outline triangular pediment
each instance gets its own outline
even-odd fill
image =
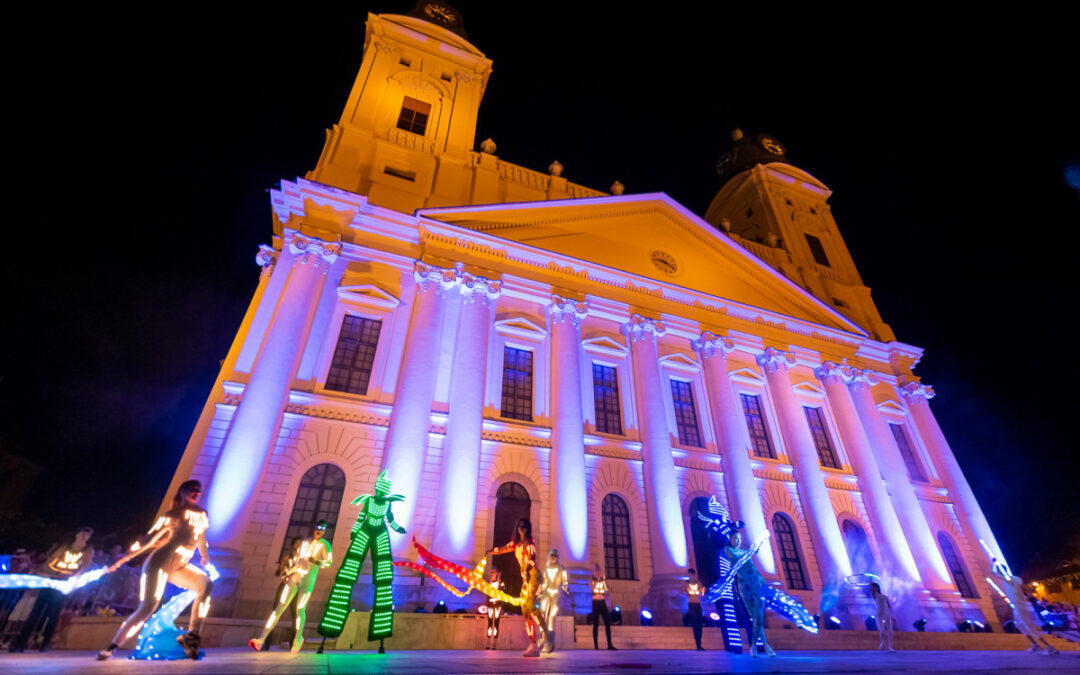
[[[565,257],[595,263],[627,275],[626,286],[651,287],[642,277],[775,313],[859,334],[866,332],[665,194],[653,194],[427,209],[418,212],[422,217],[470,229],[561,255],[552,264],[566,267]]]
[[[515,335],[537,339],[543,339],[547,334],[547,330],[525,317],[512,317],[495,321],[495,328],[498,333],[506,335]]]
[[[898,416],[903,416],[907,414],[907,411],[898,403],[892,400],[886,400],[876,405],[876,407],[883,413]]]
[[[792,386],[793,390],[816,395],[823,395],[824,393],[822,389],[810,382],[806,381],[802,381]]]
[[[342,286],[337,289],[338,295],[342,300],[348,300],[364,304],[374,305],[391,309],[399,304],[399,299],[379,287],[372,284],[359,284],[357,285]]]
[[[728,376],[732,379],[741,379],[757,383],[764,383],[764,378],[757,372],[750,368],[743,367],[730,372]]]
[[[681,353],[677,353],[670,354],[660,357],[659,361],[663,364],[674,369],[696,372],[700,369],[700,364],[692,358]]]
[[[612,338],[607,336],[602,336],[583,340],[582,345],[586,350],[620,356],[626,355],[629,351],[626,346]]]

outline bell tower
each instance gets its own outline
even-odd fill
[[[877,340],[888,342],[895,339],[892,329],[883,321],[871,297],[870,289],[864,285],[840,233],[827,202],[832,193],[823,183],[790,163],[783,145],[770,135],[760,134],[750,139],[737,129],[732,134],[732,149],[719,159],[717,169],[722,186],[707,210],[705,219],[790,279],[865,329]]]
[[[466,39],[461,14],[442,0],[421,0],[408,15],[368,15],[362,64],[339,122],[327,132],[326,142],[315,169],[307,174],[308,179],[367,196],[371,203],[407,212],[424,207],[468,202],[468,163],[474,145],[478,110],[493,64]]]

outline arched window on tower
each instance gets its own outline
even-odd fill
[[[624,500],[615,494],[608,494],[602,501],[602,522],[605,558],[606,576],[612,579],[635,579],[633,560],[632,543],[629,510]]]
[[[977,598],[978,596],[970,580],[962,561],[956,551],[954,544],[945,533],[939,532],[938,539],[945,561],[951,572],[954,582],[962,597],[967,598]]]
[[[784,514],[777,512],[773,518],[773,530],[776,537],[783,569],[788,590],[810,590],[803,567],[794,525],[790,518]]]
[[[338,467],[330,463],[323,463],[312,467],[304,475],[299,485],[282,548],[282,553],[290,549],[291,541],[297,537],[305,539],[311,537],[315,522],[325,519],[328,524],[324,538],[332,542],[346,483],[345,473]]]

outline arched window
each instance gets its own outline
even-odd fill
[[[954,582],[962,597],[967,598],[977,598],[978,596],[973,586],[970,581],[962,561],[958,555],[952,542],[943,532],[939,532],[938,539],[943,555],[953,577]]]
[[[304,474],[299,486],[282,547],[282,553],[290,549],[292,540],[297,537],[305,539],[311,537],[314,524],[320,520],[326,520],[328,524],[325,536],[328,541],[332,541],[344,493],[346,480],[344,472],[334,464],[324,463],[313,467]]]
[[[842,524],[842,534],[852,567],[852,571],[857,574],[866,573],[877,573],[876,564],[869,541],[862,527],[851,519],[845,519]]]
[[[492,546],[496,547],[505,545],[513,539],[518,520],[522,518],[531,519],[531,499],[525,487],[515,482],[504,482],[497,489]],[[516,597],[521,591],[521,571],[514,555],[501,555],[492,557],[492,566],[499,570],[508,594]],[[534,522],[534,538],[536,533]]]
[[[602,519],[606,573],[606,577],[614,579],[635,579],[633,561],[632,543],[629,511],[625,501],[615,494],[608,494],[602,501]]]
[[[773,529],[776,537],[788,590],[811,590],[807,582],[802,563],[794,526],[790,518],[781,513],[775,513],[773,520]]]

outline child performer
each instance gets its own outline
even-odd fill
[[[193,603],[188,633],[178,637],[177,641],[184,649],[189,658],[199,659],[200,632],[203,622],[209,611],[213,583],[205,572],[189,562],[197,550],[204,568],[211,568],[205,533],[209,525],[206,511],[196,504],[202,492],[201,483],[195,479],[182,483],[174,498],[172,508],[157,520],[148,533],[149,539],[144,543],[137,541],[131,546],[131,553],[111,565],[109,571],[113,571],[131,558],[148,551],[150,555],[144,563],[140,583],[140,605],[124,622],[107,648],[98,653],[97,660],[106,660],[112,657],[114,651],[135,635],[160,604],[167,582],[185,589],[196,591],[197,595]]]
[[[889,653],[895,653],[892,642],[893,632],[893,622],[891,614],[892,609],[890,599],[881,592],[880,586],[876,581],[869,584],[870,593],[876,604],[876,608],[877,614],[876,619],[880,640],[878,650],[883,649],[887,643]]]
[[[265,640],[294,599],[299,595],[296,607],[295,635],[290,651],[295,654],[299,652],[304,642],[303,630],[306,619],[306,605],[310,598],[316,582],[318,570],[332,565],[331,545],[324,537],[327,526],[326,520],[321,520],[315,525],[312,537],[302,542],[297,553],[290,561],[289,567],[285,571],[285,586],[278,598],[278,605],[269,618],[260,636],[249,641],[249,646],[257,651],[261,651]]]
[[[518,522],[513,539],[505,546],[490,549],[486,554],[495,555],[514,553],[522,574],[522,586],[520,594],[522,611],[530,644],[522,654],[526,657],[539,657],[540,651],[537,641],[537,631],[542,629],[543,624],[535,600],[539,591],[540,577],[536,564],[536,548],[532,534],[531,521],[522,517]]]
[[[503,609],[503,603],[495,598],[488,596],[487,605],[487,640],[485,650],[493,650],[497,649],[496,643],[499,631],[499,625]],[[501,580],[501,576],[498,569],[491,569],[490,582],[491,586],[497,590],[502,591],[506,585]]]
[[[558,596],[561,591],[573,604],[573,599],[569,592],[567,571],[559,562],[559,549],[552,549],[549,554],[548,562],[543,574],[543,583],[540,590],[541,600],[541,611],[544,623],[544,645],[542,649],[543,653],[552,653],[555,648],[555,622],[559,610],[558,601]]]
[[[608,650],[615,650],[616,648],[612,646],[610,622],[610,615],[608,607],[609,590],[606,581],[606,577],[602,575],[600,566],[597,562],[594,566],[594,571],[590,583],[592,594],[592,616],[594,649],[598,650],[598,632],[600,618],[604,621]]]
[[[736,570],[736,584],[740,595],[751,621],[751,628],[749,638],[751,656],[757,657],[757,642],[761,641],[767,654],[772,657],[776,655],[771,646],[767,643],[763,627],[764,621],[764,604],[762,596],[764,581],[751,559]],[[743,536],[741,531],[736,531],[731,534],[729,546],[724,549],[723,554],[734,566],[746,552],[743,548]]]
[[[698,578],[695,569],[691,568],[688,571],[688,580],[682,584],[681,592],[687,595],[688,601],[688,613],[697,651],[705,651],[701,644],[703,628],[703,618],[701,604],[701,597],[705,588]]]

